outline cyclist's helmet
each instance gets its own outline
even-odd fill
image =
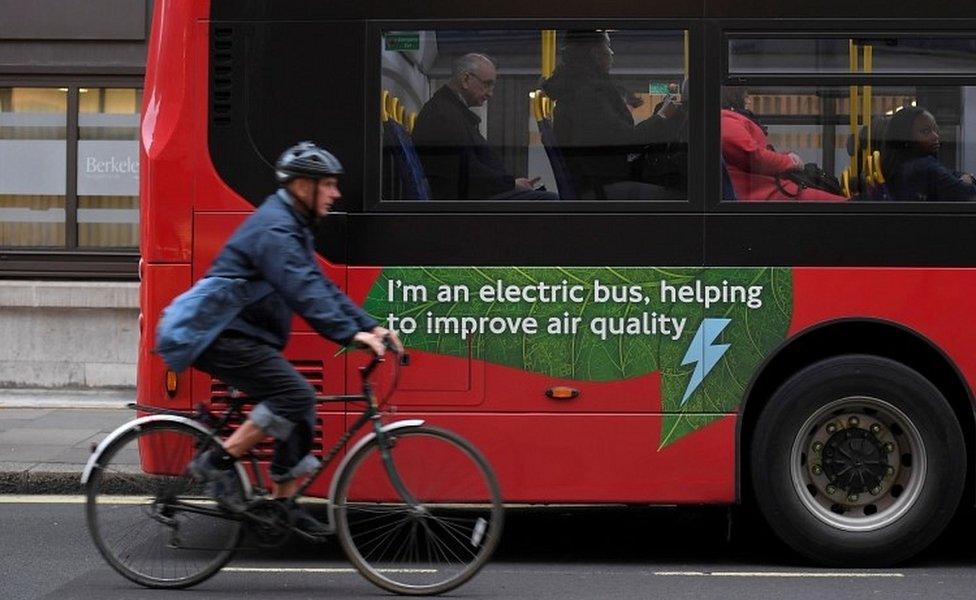
[[[344,170],[338,159],[332,154],[309,141],[303,141],[285,150],[278,159],[275,165],[275,174],[279,183],[285,184],[293,179],[305,177],[318,180],[324,177],[335,176],[343,174]]]

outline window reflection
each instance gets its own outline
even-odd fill
[[[976,170],[976,120],[972,113],[976,104],[976,87],[926,86],[857,86],[853,99],[851,87],[759,87],[725,86],[722,93],[722,159],[733,189],[725,191],[725,200],[748,201],[963,201],[976,200],[976,190],[970,174]]]
[[[687,117],[686,36],[684,31],[458,31],[389,31],[383,36],[383,198],[389,200],[479,200],[500,201],[659,200],[685,198],[687,173]]]

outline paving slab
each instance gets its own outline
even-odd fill
[[[72,390],[58,389],[46,390],[0,389],[0,494],[83,494],[80,477],[93,445],[99,442],[120,425],[134,418],[135,413],[125,408],[126,404],[135,400],[135,390]]]

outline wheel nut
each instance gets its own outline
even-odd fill
[[[830,423],[826,426],[826,430],[828,434],[832,434],[836,432],[837,431],[837,427],[835,423]]]
[[[855,416],[853,416],[849,418],[848,422],[850,426],[855,427],[859,425],[859,418]]]
[[[823,443],[818,441],[813,444],[812,448],[814,452],[818,453],[822,451],[824,447]]]
[[[892,466],[888,466],[886,469],[886,473],[889,477],[890,476],[894,475],[895,471],[894,467]]]
[[[890,442],[888,442],[884,444],[884,448],[885,452],[890,453],[894,451],[894,445]]]
[[[875,423],[870,426],[870,431],[875,434],[877,434],[881,432],[881,425],[877,423]]]
[[[811,470],[814,475],[819,475],[822,473],[822,469],[821,465],[817,464],[813,464],[815,465],[812,465]]]
[[[851,494],[848,496],[848,500],[853,503],[853,502],[857,502],[859,499],[859,495],[857,494]]]
[[[830,485],[826,486],[825,490],[828,495],[833,495],[837,490],[835,486],[833,485]]]
[[[870,490],[871,494],[876,496],[876,495],[880,494],[882,488],[880,486],[876,486]]]

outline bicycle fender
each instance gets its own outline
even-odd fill
[[[123,424],[110,433],[96,448],[88,460],[81,476],[81,484],[86,485],[94,469],[100,466],[99,461],[106,448],[120,437],[149,423],[166,422],[179,423],[190,427],[206,435],[212,434],[211,430],[195,420],[185,417],[174,415],[148,415]],[[245,493],[245,497],[250,497],[251,493],[250,480],[242,464],[238,461],[236,468],[241,479]]]
[[[329,498],[333,500],[336,496],[337,487],[340,476],[350,460],[360,449],[372,441],[376,436],[375,432],[371,432],[362,438],[348,451],[335,472],[330,487]],[[389,432],[404,428],[421,426],[426,422],[422,419],[407,419],[394,422],[386,425],[380,429],[384,432]],[[333,515],[334,505],[330,500],[329,507],[329,522],[334,523]]]

